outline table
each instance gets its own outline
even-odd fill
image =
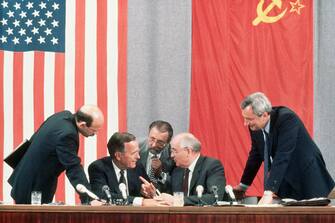
[[[121,206],[104,206],[100,207],[84,206],[54,206],[44,205],[40,206],[26,205],[0,205],[0,223],[46,222],[51,223],[110,223],[114,222],[119,223],[130,223],[134,222],[139,223],[147,223],[151,222],[160,223],[211,223],[216,222],[239,223],[267,223],[271,222],[288,223],[331,223],[335,222],[335,207],[328,206],[326,207],[228,207],[143,207]]]

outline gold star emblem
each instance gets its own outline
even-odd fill
[[[300,15],[300,10],[306,6],[302,4],[301,5],[301,0],[297,0],[296,2],[290,2],[291,6],[290,12],[295,12]]]

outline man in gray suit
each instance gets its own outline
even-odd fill
[[[171,172],[175,166],[173,161],[170,156],[171,152],[170,141],[173,135],[173,128],[167,121],[158,120],[151,123],[149,127],[149,131],[148,138],[139,144],[140,150],[140,161],[145,168],[146,172],[150,179],[153,184],[162,192],[167,191],[166,182]]]
[[[219,160],[201,155],[201,145],[198,139],[190,133],[181,133],[174,137],[171,142],[171,157],[175,162],[177,167],[172,171],[170,185],[171,192],[184,192],[184,205],[189,205],[206,204],[211,205],[224,198],[226,181],[223,166]],[[174,196],[164,193],[160,197],[171,205],[174,203]],[[202,186],[203,190],[203,194],[201,200],[197,197],[197,186]],[[146,189],[150,189],[150,186],[142,188]],[[151,192],[145,191],[149,194],[154,194]]]

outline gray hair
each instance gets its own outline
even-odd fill
[[[192,134],[190,133],[181,133],[180,135],[180,139],[179,146],[183,148],[187,147],[191,147],[194,152],[200,152],[201,148],[201,144],[199,140]]]
[[[272,106],[271,103],[264,93],[260,92],[256,92],[252,94],[251,94],[243,99],[243,100],[240,105],[240,106],[242,110],[249,106],[249,104],[252,108],[254,114],[258,116],[264,115],[263,114],[264,112],[268,112],[269,114],[272,110]]]

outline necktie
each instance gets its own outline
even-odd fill
[[[150,180],[154,185],[156,188],[157,186],[158,181],[155,175],[154,169],[152,167],[152,159],[157,158],[157,154],[155,154],[151,157],[150,162],[149,171],[148,175]]]
[[[183,182],[182,188],[184,193],[184,196],[188,196],[188,188],[189,174],[190,170],[187,168],[186,168],[184,173]]]
[[[126,180],[124,174],[124,170],[120,170],[120,173],[119,184],[124,183],[127,187]]]
[[[268,133],[264,130],[263,129],[264,141],[264,184],[265,186],[268,176],[270,167],[270,163],[269,148],[269,138]]]

